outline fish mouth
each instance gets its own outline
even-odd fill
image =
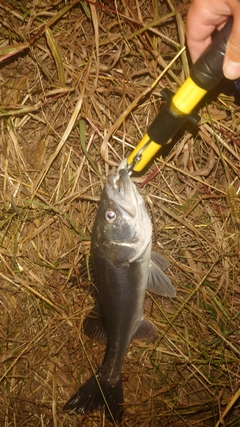
[[[110,175],[107,182],[106,186],[108,197],[119,207],[129,215],[134,218],[138,214],[139,197],[135,187],[130,178],[127,168],[127,163],[125,158],[124,160],[119,166],[115,175]]]
[[[127,237],[124,232],[117,238],[111,240],[111,245],[115,245],[119,248],[122,245],[125,251],[128,245],[131,250],[131,255],[129,254],[128,262],[131,263],[140,258],[144,253],[151,241],[152,231],[151,223],[146,211],[143,199],[139,193],[135,185],[130,178],[129,172],[126,159],[120,165],[114,175],[109,175],[106,185],[106,190],[110,205],[114,208],[114,204],[121,215],[121,223],[124,229],[124,223],[127,227],[128,233]]]

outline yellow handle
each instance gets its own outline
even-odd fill
[[[184,114],[186,115],[191,113],[195,106],[197,105],[207,92],[206,90],[199,87],[194,82],[189,76],[179,89],[172,99],[171,111],[177,115]]]
[[[127,160],[128,166],[134,171],[138,172],[142,171],[151,160],[155,156],[162,146],[168,142],[181,127],[183,123],[191,117],[191,113],[195,107],[207,92],[206,90],[201,88],[195,84],[193,80],[189,77],[183,84],[176,93],[169,101],[169,106],[161,111],[149,128],[148,131],[130,155]],[[152,139],[158,138],[157,142]],[[154,133],[153,130],[153,125],[154,127]],[[152,135],[150,138],[149,134]]]
[[[138,155],[145,145],[148,144],[144,150],[142,156],[141,156],[139,161],[133,166],[132,170],[139,172],[144,169],[144,168],[151,160],[156,154],[161,147],[161,145],[150,140],[149,134],[145,134],[144,136],[137,146],[129,156],[127,160],[128,165],[129,165],[134,162],[134,157]]]

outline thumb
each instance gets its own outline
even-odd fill
[[[236,79],[240,77],[240,9],[238,9],[238,14],[235,14],[234,18],[233,23],[232,31],[230,35],[227,43],[226,52],[223,65],[223,70],[225,77],[232,80]]]

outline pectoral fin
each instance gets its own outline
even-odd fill
[[[156,252],[152,252],[149,271],[149,275],[148,280],[147,289],[159,295],[172,297],[176,297],[176,293],[171,281],[162,270],[165,270],[169,266],[169,262],[162,256]]]

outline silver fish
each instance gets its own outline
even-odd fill
[[[157,336],[157,330],[153,324],[143,318],[143,309],[146,289],[154,292],[159,295],[174,297],[175,291],[170,280],[162,270],[166,269],[170,263],[162,256],[151,251],[152,239],[152,226],[142,198],[126,171],[126,162],[122,162],[121,166],[115,175],[110,175],[103,190],[92,234],[91,250],[97,290],[97,303],[90,315],[84,320],[84,331],[89,337],[99,339],[106,342],[106,351],[102,365],[95,375],[84,384],[70,399],[63,408],[73,414],[82,414],[98,409],[105,409],[107,417],[117,423],[121,422],[124,402],[121,375],[123,361],[128,347],[132,339],[149,339]]]

